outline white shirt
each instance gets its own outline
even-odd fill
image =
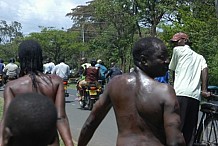
[[[6,75],[11,76],[17,76],[18,74],[18,66],[14,63],[9,63],[4,67],[3,72],[6,72]]]
[[[201,72],[203,69],[207,67],[207,65],[206,61],[203,56],[198,54],[192,50],[191,49],[188,45],[184,45],[186,46],[178,46],[173,49],[173,53],[171,61],[169,65],[169,69],[175,71],[175,75],[174,88],[177,96],[186,96],[197,99],[197,100],[201,100],[200,91],[201,93]]]
[[[63,62],[59,63],[61,64],[56,65],[52,71],[52,74],[56,74],[62,78],[63,79],[68,79],[68,77],[70,74],[70,67],[66,64]]]
[[[51,73],[55,66],[56,65],[52,62],[48,62],[50,63],[47,63],[43,65],[43,70],[45,71],[42,71],[46,74],[47,73]]]

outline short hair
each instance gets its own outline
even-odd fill
[[[56,135],[56,131],[57,113],[55,106],[51,99],[43,95],[36,93],[26,93],[18,95],[14,98],[10,104],[6,113],[5,122],[5,127],[7,127],[10,129],[12,136],[9,140],[9,145],[13,143],[13,145],[21,146],[45,146],[52,143],[54,140]]]
[[[63,58],[60,58],[59,62],[62,63],[60,62],[65,62],[65,58],[61,57]]]
[[[12,63],[16,62],[15,61],[15,59],[14,58],[10,58],[9,62]]]
[[[161,48],[165,48],[166,50],[166,47],[163,41],[155,37],[146,37],[144,38],[143,38],[136,42],[133,48],[132,53],[135,66],[136,64],[137,66],[139,61],[140,63],[140,56],[143,55],[147,57],[151,56],[157,51],[155,50],[160,50]]]
[[[90,63],[92,65],[90,66],[95,66],[97,62],[96,61],[95,59],[92,59]]]
[[[37,71],[43,72],[43,63],[42,50],[40,45],[37,41],[33,40],[24,40],[19,46],[18,50],[18,54],[20,62],[21,72],[21,76],[24,75],[24,72],[28,73],[29,72],[33,72],[37,74]]]

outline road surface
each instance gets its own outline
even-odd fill
[[[114,146],[116,145],[117,129],[114,112],[112,108],[99,126],[96,131],[88,145],[89,146]],[[89,110],[85,110],[80,108],[79,103],[76,99],[76,90],[68,89],[69,94],[70,92],[70,96],[66,98],[66,109],[70,123],[70,125],[73,135],[74,140],[77,142],[80,132],[81,129],[90,112]]]
[[[81,109],[77,100],[76,99],[76,90],[71,89],[67,89],[70,94],[70,96],[65,98],[66,100],[66,110],[70,124],[71,129],[73,136],[74,142],[77,143],[80,132],[81,129],[84,123],[90,112],[89,110],[85,110]],[[107,116],[105,118],[99,126],[88,145],[89,146],[115,146],[116,144],[117,130],[115,118],[114,113],[115,112],[111,109]],[[0,88],[0,97],[3,97],[3,88]]]

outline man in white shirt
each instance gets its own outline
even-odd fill
[[[195,133],[197,125],[198,119],[199,106],[201,98],[201,95],[205,97],[211,96],[207,89],[208,73],[208,69],[206,61],[203,56],[199,54],[192,50],[188,44],[190,44],[188,35],[180,32],[175,34],[171,40],[171,41],[175,46],[173,49],[173,53],[171,61],[169,65],[169,69],[173,71],[174,87],[180,106],[181,126],[181,130],[183,133],[187,146],[193,146]]]
[[[48,58],[47,62],[43,65],[43,73],[47,74],[51,74],[52,70],[54,69],[55,65],[52,61],[51,58]]]
[[[19,73],[19,69],[17,64],[15,64],[15,59],[13,58],[11,58],[8,64],[4,67],[3,71],[6,75],[5,80],[4,78],[5,82],[5,84],[8,78],[14,79],[18,78],[18,73],[19,75],[18,71]]]
[[[59,64],[56,65],[52,71],[52,74],[55,74],[59,76],[63,79],[68,79],[68,77],[70,74],[70,69],[69,65],[65,64],[65,60],[63,59],[61,59]]]

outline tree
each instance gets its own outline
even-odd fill
[[[16,21],[11,22],[11,24],[6,24],[8,23],[4,20],[0,20],[0,36],[1,40],[0,43],[4,43],[3,44],[10,42],[17,37],[21,37],[24,35],[21,32],[22,27],[20,23]]]
[[[24,39],[34,39],[38,40],[41,45],[43,49],[43,54],[45,58],[48,57],[52,58],[56,64],[57,63],[58,63],[60,59],[60,58],[64,57],[66,59],[67,63],[69,63],[71,67],[77,67],[77,58],[80,58],[80,51],[86,50],[87,48],[81,41],[78,33],[74,32],[67,32],[62,30],[58,30],[50,28],[42,28],[41,32],[39,33],[32,33],[27,37]]]
[[[192,43],[192,48],[197,52],[201,54],[206,58],[209,68],[209,84],[217,85],[218,81],[217,70],[217,58],[216,58],[218,53],[217,49],[218,45],[218,19],[216,18],[215,11],[215,5],[213,0],[205,0],[204,2],[199,0],[196,0],[196,1],[188,3],[182,4],[182,2],[180,6],[177,10],[178,14],[177,20],[179,20],[180,21],[176,21],[169,25],[170,24],[164,24],[162,27],[163,33],[161,34],[161,38],[163,38],[167,43],[174,33],[179,32],[184,32],[188,34]]]

